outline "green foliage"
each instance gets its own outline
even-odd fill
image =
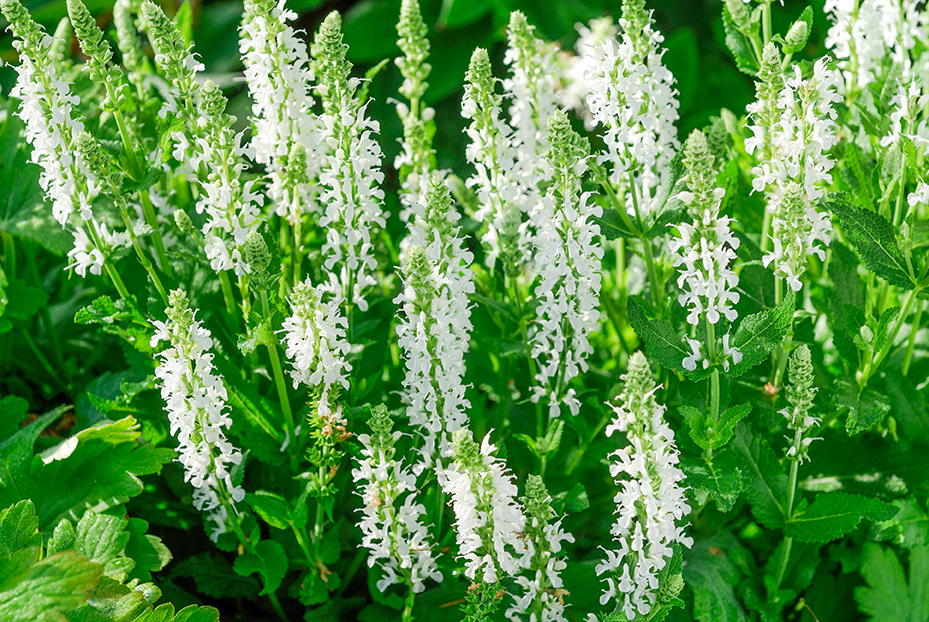
[[[870,616],[876,622],[914,622],[929,618],[929,547],[924,546],[913,549],[909,554],[908,578],[897,556],[892,549],[866,541],[863,548],[861,573],[868,585],[855,588],[855,598],[862,612]]]
[[[837,539],[850,532],[858,525],[863,517],[873,521],[885,521],[893,517],[899,511],[895,507],[878,499],[839,492],[827,492],[818,494],[809,507],[794,514],[784,525],[784,534],[803,542],[824,543]]]
[[[733,376],[740,376],[756,365],[767,358],[770,353],[781,341],[790,328],[794,312],[794,297],[793,292],[788,292],[781,303],[775,309],[769,309],[746,317],[741,321],[733,339],[733,345],[742,352],[742,360],[730,367],[729,374]]]

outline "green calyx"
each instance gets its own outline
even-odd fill
[[[494,89],[494,80],[487,50],[483,48],[476,48],[472,55],[466,75],[466,80],[469,84],[472,90],[485,94],[492,94]]]
[[[427,183],[426,196],[426,207],[424,225],[433,231],[437,231],[442,238],[452,235],[450,216],[453,212],[453,203],[451,194],[441,174],[434,170]]]
[[[188,214],[184,210],[178,209],[174,213],[175,224],[182,233],[186,235],[193,235],[196,233],[194,225]]]
[[[343,38],[341,17],[337,11],[332,11],[325,19],[315,37],[311,50],[314,63],[314,69],[321,87],[320,92],[326,112],[330,113],[341,108],[341,96],[349,90],[349,80],[352,64],[345,58],[348,46],[344,44]]]
[[[457,431],[452,434],[452,454],[457,464],[462,468],[468,470],[483,470],[483,462],[478,444],[473,439],[471,431],[467,429],[463,429]]]
[[[706,137],[700,130],[694,130],[687,138],[684,149],[684,163],[686,171],[685,181],[688,189],[694,196],[688,207],[692,217],[696,220],[701,219],[705,209],[711,209],[715,203],[714,194],[716,173],[714,167],[714,157],[710,150]]]
[[[410,287],[414,290],[417,302],[421,304],[433,300],[437,294],[432,277],[432,266],[423,247],[418,245],[413,245],[408,248],[406,252],[404,271]]]
[[[547,128],[548,134],[549,150],[546,157],[553,167],[560,168],[572,167],[581,159],[588,155],[587,144],[573,129],[567,115],[561,110],[557,110],[549,117]]]
[[[541,523],[547,523],[556,515],[551,506],[551,498],[545,485],[541,477],[534,474],[530,474],[527,479],[525,486],[525,494],[523,498],[523,502],[526,513],[529,517],[536,518]]]
[[[271,277],[269,273],[269,268],[271,261],[271,254],[263,236],[258,231],[251,231],[246,236],[244,244],[246,259],[250,269],[249,277],[249,281],[258,291],[264,291],[268,289],[271,283]]]
[[[20,50],[30,56],[35,60],[40,60],[36,57],[44,48],[45,30],[35,22],[27,9],[17,0],[0,0],[0,10],[9,23],[9,29],[13,32],[14,36],[22,41],[28,49]]]
[[[381,404],[371,407],[371,415],[368,424],[372,432],[370,439],[372,448],[383,451],[386,453],[393,449],[394,439],[392,434],[393,422],[386,407]]]
[[[430,44],[426,36],[428,30],[422,18],[418,0],[403,0],[401,7],[400,17],[397,26],[398,46],[405,56],[396,58],[395,62],[405,80],[400,89],[401,94],[411,100],[421,98],[425,92],[427,85],[425,81],[431,71],[431,66],[426,61],[429,54]]]
[[[87,132],[81,132],[78,137],[76,143],[76,147],[83,161],[91,174],[100,179],[108,179],[111,173],[112,161],[112,157],[92,135]]]
[[[108,76],[107,66],[112,58],[113,54],[112,50],[104,38],[104,33],[97,25],[95,20],[81,0],[67,0],[66,4],[70,20],[83,52],[89,59],[88,64],[91,74],[95,81],[102,82],[107,80]]]
[[[619,398],[625,411],[635,415],[639,421],[643,421],[658,407],[654,397],[654,392],[656,385],[647,360],[645,356],[641,351],[636,351],[630,358],[626,374],[623,376],[625,387]]]
[[[193,312],[189,307],[189,300],[186,293],[183,289],[179,288],[170,292],[169,297],[169,305],[166,311],[168,318],[176,327],[180,327],[184,332],[193,324]]]
[[[790,383],[787,389],[787,400],[791,404],[793,412],[793,421],[795,425],[801,424],[804,417],[810,412],[817,390],[814,386],[814,374],[810,350],[806,344],[802,344],[794,349],[789,361],[788,374]]]
[[[213,81],[207,80],[200,88],[200,107],[204,114],[210,117],[218,117],[224,113],[227,103],[226,99],[221,90]]]

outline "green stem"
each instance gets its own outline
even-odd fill
[[[918,294],[921,290],[914,288],[908,292],[904,302],[903,307],[888,335],[885,343],[874,359],[874,357],[868,362],[859,382],[859,388],[863,389],[872,375],[874,374],[890,351],[904,322],[909,315],[916,300]]]
[[[227,313],[232,320],[234,332],[238,332],[238,316],[233,292],[230,280],[226,271],[220,271],[218,275],[225,303]]]
[[[772,36],[771,10],[770,8],[771,2],[769,0],[763,4],[762,11],[762,26],[763,44],[766,45],[771,40]]]
[[[657,311],[661,312],[663,308],[663,293],[660,286],[656,268],[655,266],[651,241],[644,234],[645,231],[643,219],[640,211],[635,182],[631,170],[629,176],[630,191],[638,225],[638,230],[642,233],[640,240],[642,244],[644,256],[651,286],[653,303]]]
[[[791,461],[791,465],[788,486],[788,498],[787,502],[785,520],[788,521],[792,518],[792,511],[795,498],[799,461],[795,456]],[[789,559],[792,546],[792,537],[785,537],[784,544],[784,550],[779,565],[774,592],[781,586]],[[801,438],[801,429],[798,428],[795,432],[793,447],[794,447],[796,457],[799,453]]]
[[[284,416],[285,424],[290,442],[291,451],[297,447],[297,442],[293,415],[289,401],[283,373],[277,349],[278,344],[270,342],[267,346],[271,360],[275,382],[279,399]],[[268,297],[266,290],[261,290],[260,296],[263,314],[266,320],[270,322],[271,315]]]
[[[916,314],[912,325],[905,355],[901,370],[903,377],[907,376],[914,351],[916,336],[921,324],[921,318],[924,306],[923,302],[921,299],[917,304]]]
[[[140,263],[149,275],[165,306],[168,307],[168,296],[154,268],[140,246],[139,241],[136,235],[124,200],[121,195],[116,194],[116,202],[125,225],[130,236],[131,241]],[[114,188],[114,192],[119,192]]]
[[[54,368],[38,347],[37,345],[29,334],[28,328],[24,328],[20,333],[29,348],[33,353],[47,374],[54,379],[57,384],[64,389],[67,388],[57,374]]]
[[[41,319],[52,350],[53,358],[58,368],[64,373],[66,380],[70,381],[70,376],[64,362],[62,351],[58,337],[58,332],[55,328],[48,309],[48,305],[43,305],[40,311]],[[29,240],[22,239],[21,241],[28,271],[34,283],[37,287],[42,288],[42,281],[35,258],[35,252],[33,244]],[[12,237],[9,243],[12,250]]]
[[[709,399],[708,424],[707,436],[712,438],[716,433],[718,426],[720,403],[720,383],[716,357],[715,326],[707,319],[706,324],[708,358],[714,369],[710,377],[709,392]],[[708,462],[712,461],[713,453],[711,447],[706,450],[706,457]]]
[[[413,610],[415,602],[415,594],[413,591],[412,587],[408,587],[408,590],[404,609],[402,615],[401,622],[413,622]]]
[[[139,190],[139,196],[143,208],[143,212],[146,222],[152,227],[152,237],[162,270],[170,277],[172,276],[172,269],[168,260],[165,247],[153,205],[151,202],[148,189]]]

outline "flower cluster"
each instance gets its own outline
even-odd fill
[[[214,343],[210,334],[197,319],[183,290],[175,290],[169,295],[168,322],[153,321],[156,330],[151,342],[152,348],[164,341],[171,346],[157,355],[160,359],[155,375],[160,385],[171,432],[178,440],[178,460],[184,466],[185,478],[194,488],[194,504],[197,509],[208,513],[208,518],[216,523],[210,536],[214,541],[225,531],[230,509],[234,509],[234,503],[244,501],[245,490],[234,484],[230,468],[242,462],[242,454],[226,438],[224,432],[232,423],[227,411],[227,392],[221,377],[215,372],[210,351]]]
[[[40,185],[51,204],[54,219],[74,236],[74,245],[68,256],[79,275],[86,276],[88,271],[99,276],[107,259],[117,248],[128,244],[128,234],[111,232],[105,223],[96,219],[92,209],[93,202],[99,191],[97,181],[87,168],[76,147],[76,142],[85,125],[74,110],[81,100],[71,92],[69,84],[57,74],[51,56],[52,39],[34,20],[18,0],[2,0],[0,7],[16,39],[13,44],[20,56],[20,63],[16,68],[18,81],[10,94],[22,101],[17,114],[25,123],[25,140],[33,147],[31,160],[41,166]]]
[[[320,158],[318,154],[319,130],[315,115],[311,114],[313,99],[310,93],[315,78],[310,68],[306,47],[288,22],[298,17],[284,3],[273,0],[247,0],[239,45],[245,69],[245,76],[253,102],[252,108],[254,128],[252,143],[255,161],[266,166],[270,177],[269,195],[274,202],[276,214],[295,222],[302,213],[317,211],[316,198],[318,191],[312,180],[317,177]]]
[[[424,580],[442,581],[442,575],[437,566],[428,530],[423,523],[426,513],[425,508],[417,499],[416,478],[396,455],[395,443],[402,435],[400,431],[393,432],[391,419],[385,406],[379,405],[374,407],[368,423],[372,431],[372,435],[362,434],[357,437],[363,446],[357,468],[352,471],[353,480],[361,485],[360,495],[364,503],[359,527],[362,532],[362,545],[369,549],[368,564],[370,568],[378,561],[385,575],[377,582],[377,588],[383,592],[391,585],[401,582],[409,586],[413,593],[421,593],[425,588]]]
[[[788,458],[802,462],[808,458],[808,447],[814,441],[823,439],[813,438],[808,436],[809,431],[821,421],[810,414],[817,389],[814,385],[813,369],[810,351],[806,344],[800,344],[791,355],[788,370],[790,384],[787,388],[787,400],[790,406],[778,412],[787,419],[787,427],[794,431],[794,438],[787,437],[791,445],[787,452]]]
[[[575,54],[563,61],[562,88],[555,93],[556,100],[562,107],[573,110],[584,120],[588,130],[592,129],[592,118],[587,103],[587,95],[589,88],[586,77],[591,71],[594,60],[593,54],[604,42],[615,37],[618,32],[618,26],[612,17],[606,16],[590,20],[587,25],[576,24],[579,37],[575,45]]]
[[[235,134],[232,128],[234,119],[225,113],[226,100],[219,88],[209,79],[199,89],[199,108],[204,135],[197,140],[194,157],[207,165],[207,175],[201,181],[202,195],[196,206],[197,213],[206,213],[207,219],[202,231],[206,241],[204,249],[214,271],[233,270],[238,277],[250,272],[243,253],[246,236],[260,225],[263,198],[256,188],[256,180],[243,182],[241,173],[245,168],[242,133]]]
[[[679,237],[670,242],[670,249],[675,255],[674,264],[680,271],[677,285],[684,290],[679,297],[680,304],[690,310],[686,321],[695,326],[704,318],[711,324],[716,324],[723,316],[732,323],[738,317],[733,305],[739,302],[739,295],[736,290],[739,280],[732,268],[740,242],[730,230],[730,217],[720,216],[719,207],[726,190],[715,186],[716,172],[713,166],[714,157],[709,151],[705,136],[700,130],[694,130],[687,139],[684,155],[686,191],[679,193],[678,197],[686,206],[694,224],[682,223],[675,225]]]
[[[290,301],[292,314],[283,321],[285,356],[290,360],[292,367],[290,373],[295,389],[301,383],[318,392],[318,415],[327,417],[333,410],[340,411],[337,399],[340,390],[349,388],[348,375],[352,368],[345,358],[350,348],[345,338],[347,322],[340,309],[340,299],[323,302],[326,292],[324,286],[314,287],[308,279],[294,286]]]
[[[135,86],[140,99],[145,93],[147,88],[146,77],[150,72],[148,59],[144,53],[140,33],[141,25],[137,17],[141,9],[140,0],[116,0],[113,7],[113,22],[115,29],[117,45],[120,51],[123,65],[126,69],[128,80]]]
[[[600,599],[601,606],[615,599],[628,620],[632,620],[638,615],[647,615],[654,605],[660,585],[658,573],[666,565],[673,554],[673,545],[692,546],[692,541],[677,523],[691,511],[680,484],[684,476],[677,464],[678,456],[673,433],[663,419],[665,407],[656,402],[654,394],[657,389],[644,355],[637,351],[630,359],[627,372],[624,376],[625,387],[618,399],[620,404],[613,409],[616,415],[605,431],[609,437],[616,431],[624,433],[630,444],[610,454],[617,459],[610,465],[610,473],[617,481],[620,488],[615,497],[617,517],[611,532],[620,548],[613,550],[605,549],[606,558],[596,569],[598,576],[605,575],[606,589]]]
[[[895,11],[890,0],[826,0],[824,10],[829,16],[831,25],[827,33],[825,44],[838,61],[838,66],[845,79],[845,88],[855,84],[858,89],[862,89],[875,80],[875,71],[879,70],[887,47],[893,47],[896,33],[896,21]]]
[[[586,169],[587,145],[571,128],[567,115],[557,110],[548,121],[548,142],[550,147],[543,160],[542,180],[550,185],[538,209],[534,213],[536,260],[539,276],[534,292],[538,302],[531,340],[531,353],[539,365],[532,399],[536,402],[544,398],[548,400],[550,416],[559,416],[562,403],[566,405],[574,416],[578,414],[581,405],[569,383],[587,368],[586,358],[592,351],[588,336],[597,326],[601,277],[599,267],[603,252],[599,244],[600,230],[594,219],[601,215],[602,209],[589,201],[589,193],[582,193],[582,176]]]
[[[654,29],[650,13],[645,10],[644,0],[625,0],[619,37],[607,39],[593,54],[593,61],[586,76],[589,86],[587,101],[594,121],[605,128],[607,151],[599,157],[598,162],[611,164],[610,181],[618,187],[627,184],[627,209],[633,214],[637,209],[644,218],[652,213],[652,203],[666,175],[667,167],[679,145],[674,124],[678,118],[678,106],[673,75],[662,63],[664,50],[659,47],[664,37]]]
[[[536,37],[535,28],[527,23],[525,15],[515,10],[511,15],[507,32],[508,46],[503,62],[510,67],[511,76],[503,80],[503,88],[511,103],[508,111],[512,128],[512,143],[515,154],[515,174],[527,192],[518,200],[522,210],[531,216],[538,207],[540,198],[536,183],[543,156],[548,148],[546,125],[549,118],[556,111],[555,84],[558,75],[554,59],[556,48]]]
[[[397,110],[403,125],[402,150],[393,164],[399,173],[403,192],[400,198],[405,208],[400,218],[407,220],[411,209],[425,192],[434,163],[434,153],[431,135],[426,125],[434,118],[434,110],[423,105],[422,100],[428,85],[426,81],[432,67],[427,61],[430,44],[426,37],[427,29],[421,14],[418,0],[403,0],[397,26],[398,46],[405,55],[394,60],[404,79],[399,91],[408,100],[408,104],[397,102]]]
[[[424,196],[419,200],[409,224],[409,246],[403,256],[404,289],[394,301],[401,306],[402,314],[397,330],[399,345],[405,354],[406,373],[402,398],[411,423],[419,428],[424,440],[417,471],[434,464],[437,445],[441,456],[448,456],[450,434],[466,426],[468,402],[463,381],[465,361],[471,327],[468,295],[474,292],[470,268],[473,257],[464,247],[456,226],[458,218],[447,187],[438,173],[433,173]]]
[[[383,174],[380,170],[382,152],[373,135],[380,125],[367,117],[366,108],[357,98],[356,93],[360,80],[350,77],[351,65],[345,57],[347,47],[343,42],[340,14],[334,10],[327,17],[316,35],[312,51],[324,112],[322,116],[323,138],[330,150],[325,159],[320,179],[323,190],[320,201],[325,207],[319,225],[326,228],[326,240],[322,249],[325,269],[337,279],[343,297],[364,312],[368,307],[363,291],[376,282],[370,274],[377,268],[372,237],[375,227],[384,227],[386,223],[381,204],[385,195],[377,185],[383,182]]]
[[[792,290],[797,291],[801,288],[800,277],[804,273],[807,258],[814,253],[824,260],[825,253],[820,243],[829,244],[831,225],[828,215],[816,210],[815,203],[824,195],[824,186],[832,182],[830,171],[835,163],[828,152],[836,143],[836,113],[833,105],[841,99],[836,90],[836,72],[828,68],[828,57],[816,61],[811,78],[803,80],[799,67],[794,66],[794,76],[785,79],[778,105],[782,111],[773,134],[774,156],[753,169],[755,191],[767,190],[767,209],[773,216],[773,250],[764,257],[764,266],[774,263],[776,275],[786,279]]]
[[[518,275],[531,256],[528,223],[523,221],[521,209],[517,203],[526,194],[516,171],[516,155],[511,127],[501,119],[501,97],[495,93],[495,80],[492,74],[489,57],[485,49],[479,48],[473,53],[466,76],[465,93],[462,102],[462,115],[472,122],[467,130],[470,141],[466,149],[467,158],[475,167],[475,173],[467,182],[468,188],[475,188],[478,200],[478,208],[474,216],[477,221],[487,223],[487,230],[482,239],[486,253],[486,266],[492,269],[499,258],[507,275]]]
[[[530,566],[535,552],[533,541],[522,537],[526,523],[526,517],[515,498],[518,491],[513,476],[505,467],[503,461],[492,455],[496,448],[490,442],[488,432],[479,448],[468,428],[453,434],[450,464],[439,473],[443,490],[449,495],[456,519],[456,537],[460,556],[466,560],[465,576],[474,581],[495,583],[505,576],[513,576]]]
[[[761,161],[771,160],[774,156],[774,131],[781,115],[778,105],[778,100],[783,87],[783,72],[781,68],[781,57],[775,43],[769,42],[763,49],[761,66],[757,74],[756,87],[756,100],[747,106],[747,111],[753,124],[747,127],[753,134],[743,142],[748,155],[755,155]]]
[[[535,551],[528,569],[514,580],[523,591],[522,595],[514,598],[515,602],[506,612],[507,617],[514,622],[523,620],[523,615],[529,613],[529,622],[567,622],[564,613],[564,598],[568,593],[563,587],[563,581],[560,574],[566,567],[566,563],[559,555],[562,551],[562,542],[574,542],[573,536],[563,531],[560,519],[552,523],[555,513],[551,506],[551,499],[541,477],[537,475],[529,475],[526,484],[526,491],[522,501],[525,507],[526,521],[525,531],[527,539],[533,543]]]

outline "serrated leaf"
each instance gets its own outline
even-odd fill
[[[781,468],[773,451],[761,436],[751,434],[750,430],[744,423],[737,427],[732,446],[735,459],[742,472],[742,483],[744,493],[751,506],[753,514],[761,525],[770,528],[777,528],[783,525],[785,520],[785,502],[787,494],[787,475]]]
[[[739,376],[766,359],[770,353],[781,341],[790,328],[793,316],[795,299],[792,291],[788,291],[778,308],[770,309],[745,317],[741,322],[732,341],[732,345],[740,350],[742,357],[739,363],[730,365],[728,376]]]
[[[161,571],[172,559],[172,554],[159,537],[147,533],[149,525],[147,521],[134,517],[129,519],[127,529],[130,537],[125,549],[125,555],[134,560],[137,565],[129,577],[138,577],[145,581],[151,580],[151,572]]]
[[[671,323],[665,320],[652,320],[648,318],[643,308],[634,298],[630,298],[627,305],[627,315],[630,323],[640,339],[644,343],[647,354],[660,364],[674,371],[685,373],[689,377],[695,381],[708,377],[713,370],[699,368],[693,372],[685,370],[682,363],[684,358],[690,356],[690,350],[685,345],[683,338],[677,334]]]
[[[870,542],[865,542],[863,547],[861,573],[868,585],[855,588],[854,595],[862,613],[869,615],[874,622],[922,622],[929,619],[929,547],[925,546],[912,549],[909,556],[909,581],[907,579],[902,566],[893,550]]]
[[[175,457],[172,450],[137,443],[141,433],[138,423],[130,416],[119,421],[84,430],[38,456],[31,456],[34,438],[20,447],[21,455],[13,463],[18,470],[12,486],[3,485],[0,489],[0,505],[9,504],[28,494],[34,500],[41,530],[51,529],[61,517],[73,509],[99,503],[105,508],[143,491],[139,476],[160,472],[162,465]],[[4,483],[9,465],[0,461],[0,483]],[[45,426],[58,415],[53,411],[51,419],[45,420]],[[3,455],[4,444],[0,444],[0,456]]]
[[[235,558],[234,571],[241,576],[248,576],[257,572],[262,576],[264,586],[259,595],[265,595],[274,593],[280,585],[287,571],[288,565],[287,556],[282,546],[274,540],[262,540],[250,551]]]
[[[742,482],[741,471],[737,468],[720,468],[721,465],[690,462],[684,461],[682,465],[688,486],[692,488],[700,505],[704,505],[711,497],[715,502],[719,511],[724,513],[730,511],[737,499],[742,488]]]
[[[897,507],[874,498],[840,492],[827,492],[818,494],[813,503],[807,509],[791,518],[784,526],[785,535],[804,542],[825,543],[839,538],[855,529],[863,517],[873,521],[885,521],[893,517],[898,511]]]
[[[31,479],[29,475],[29,465],[33,457],[33,445],[41,432],[64,412],[69,408],[62,406],[40,417],[0,443],[0,506],[7,506],[31,496]]]
[[[80,606],[87,598],[100,579],[102,568],[71,551],[59,552],[37,561],[37,549],[23,549],[8,559],[0,561],[0,620],[7,622],[66,622],[64,612]]]
[[[0,441],[5,440],[17,432],[20,428],[20,424],[26,419],[28,411],[28,402],[24,399],[20,397],[11,395],[0,398]]]
[[[732,55],[739,70],[753,77],[758,71],[757,61],[754,58],[748,38],[737,29],[735,24],[728,9],[724,3],[722,14],[725,33],[725,42],[727,47]]]
[[[838,217],[847,236],[864,264],[877,275],[892,284],[905,290],[914,289],[914,284],[910,277],[905,260],[897,244],[893,226],[878,213],[852,206],[843,196],[826,202],[827,207]]]
[[[97,586],[90,595],[86,603],[76,610],[69,611],[67,615],[69,622],[128,622],[138,620],[145,613],[145,609],[154,604],[161,596],[161,590],[152,583],[135,584],[131,586],[122,583],[104,575]]]
[[[84,514],[74,529],[69,529],[70,521],[64,518],[55,530],[55,536],[49,544],[49,551],[59,551],[72,549],[82,556],[101,565],[104,569],[104,574],[122,581],[134,566],[135,562],[122,554],[131,536],[125,530],[129,521],[125,517],[97,514],[89,509]]]
[[[7,558],[22,549],[41,545],[42,538],[38,531],[38,521],[33,503],[29,500],[23,500],[0,512],[0,558]]]
[[[868,385],[859,394],[859,388],[856,382],[847,378],[840,378],[834,385],[832,397],[833,403],[839,410],[848,409],[846,424],[846,429],[849,434],[856,434],[870,428],[881,421],[890,411],[890,405],[886,396]]]
[[[21,324],[28,321],[37,314],[48,303],[48,295],[41,289],[30,286],[18,279],[10,279],[9,283],[6,288],[8,303],[4,312],[4,317],[12,321],[16,324]]]

